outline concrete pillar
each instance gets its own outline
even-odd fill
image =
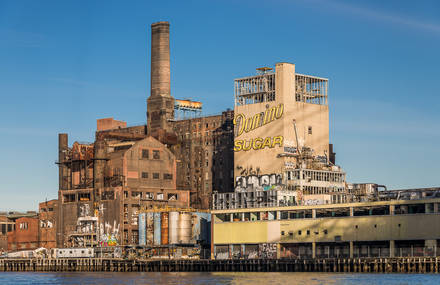
[[[395,205],[390,205],[390,210],[389,208],[390,212],[390,215],[395,215]]]
[[[316,209],[312,209],[312,218],[316,218]]]
[[[276,220],[281,220],[281,211],[277,211],[276,214]]]
[[[390,240],[390,257],[395,257],[395,242],[394,240]]]
[[[354,256],[354,243],[355,242],[351,241],[349,243],[349,254],[350,258],[353,258]]]
[[[233,222],[233,214],[231,212],[230,217],[230,222]]]
[[[312,258],[316,258],[316,242],[312,242]]]
[[[281,258],[281,247],[279,243],[277,243],[277,256],[276,254],[278,260],[279,259]]]
[[[434,203],[434,213],[437,213],[438,211],[438,203]]]
[[[241,221],[245,221],[245,213],[243,213],[245,212],[241,213]]]
[[[354,215],[354,211],[353,207],[350,207],[350,217],[353,217]]]

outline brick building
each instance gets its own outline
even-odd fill
[[[35,249],[38,248],[39,240],[39,220],[37,214],[33,217],[22,217],[15,219],[15,231],[9,232],[8,235],[8,251],[25,250]]]
[[[44,247],[49,249],[56,247],[56,234],[57,220],[58,204],[58,200],[54,199],[52,200],[39,203],[39,247]]]
[[[0,252],[4,252],[8,250],[8,233],[13,232],[15,228],[15,223],[9,219],[7,213],[1,213],[0,216]]]

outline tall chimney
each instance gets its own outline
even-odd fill
[[[171,96],[170,91],[170,54],[169,31],[169,22],[158,22],[151,25],[151,93],[151,97],[162,96]]]
[[[150,96],[147,100],[147,132],[150,136],[156,134],[162,130],[166,132],[171,132],[172,130],[170,123],[174,118],[174,99],[171,95],[170,88],[170,54],[169,31],[169,22],[158,22],[151,25],[151,89]]]

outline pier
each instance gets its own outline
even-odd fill
[[[265,259],[199,260],[195,259],[175,260],[136,260],[87,258],[77,258],[73,259],[0,259],[0,272],[28,271],[51,272],[326,272],[361,273],[438,273],[440,258],[371,258],[349,259],[283,259],[273,260]]]

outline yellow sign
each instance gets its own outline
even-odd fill
[[[266,137],[265,139],[261,138],[257,138],[248,140],[235,140],[234,143],[234,151],[237,152],[242,150],[247,151],[252,149],[254,150],[258,150],[266,148],[273,148],[277,145],[281,147],[283,144],[283,136],[276,136],[274,137]]]
[[[267,104],[267,109],[263,112],[258,113],[253,116],[248,118],[243,114],[237,114],[234,118],[234,122],[233,120],[234,127],[237,131],[237,137],[241,135],[244,132],[248,132],[267,124],[282,117],[284,109],[283,103],[278,105],[270,108]]]

